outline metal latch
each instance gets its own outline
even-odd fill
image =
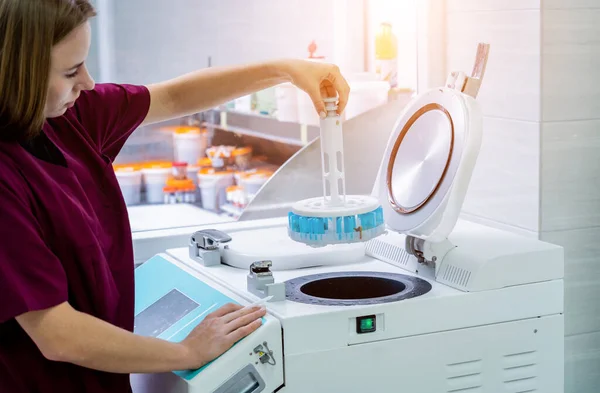
[[[427,266],[434,267],[436,274],[440,264],[447,253],[455,247],[447,238],[441,242],[432,242],[411,236],[406,236],[405,243],[405,250],[410,254],[416,257],[419,263]]]
[[[249,270],[250,270],[247,278],[247,290],[257,296],[263,298],[272,296],[272,301],[281,301],[285,300],[285,283],[275,283],[274,277],[270,269],[272,266],[272,261],[268,260],[251,263]]]
[[[223,243],[229,243],[232,239],[230,236],[223,232],[212,229],[196,231],[190,238],[189,249],[189,255],[192,260],[202,263],[205,266],[214,266],[221,263],[219,245]]]

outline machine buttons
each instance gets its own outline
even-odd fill
[[[371,333],[376,331],[376,315],[365,316],[357,317],[356,322],[356,330],[358,334]]]

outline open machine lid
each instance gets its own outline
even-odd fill
[[[374,187],[373,195],[378,197],[384,212],[384,219],[390,229],[418,238],[436,242],[445,240],[456,224],[476,161],[481,143],[482,125],[482,114],[475,99],[485,68],[489,46],[480,44],[472,77],[465,77],[463,73],[452,73],[444,87],[433,89],[420,95],[406,108],[396,124],[385,151]]]

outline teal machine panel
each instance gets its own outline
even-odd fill
[[[180,342],[209,314],[228,303],[239,303],[173,264],[158,254],[150,259],[135,270],[135,317],[134,332],[141,335],[160,338],[172,342]],[[210,363],[197,370],[177,371],[174,373],[186,380],[191,380],[210,364]]]

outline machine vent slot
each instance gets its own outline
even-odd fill
[[[471,272],[453,265],[447,265],[443,277],[444,280],[448,282],[462,287],[466,287],[471,277]]]
[[[447,364],[446,367],[447,376],[446,381],[447,389],[447,393],[483,393],[483,383],[481,374],[483,367],[483,363],[481,359],[467,361]]]
[[[392,263],[404,266],[407,266],[410,256],[403,248],[396,246],[390,244],[377,239],[374,239],[366,243],[366,251],[367,255]]]
[[[505,355],[503,358],[503,379],[506,391],[512,393],[528,393],[537,392],[537,352],[533,350]]]

